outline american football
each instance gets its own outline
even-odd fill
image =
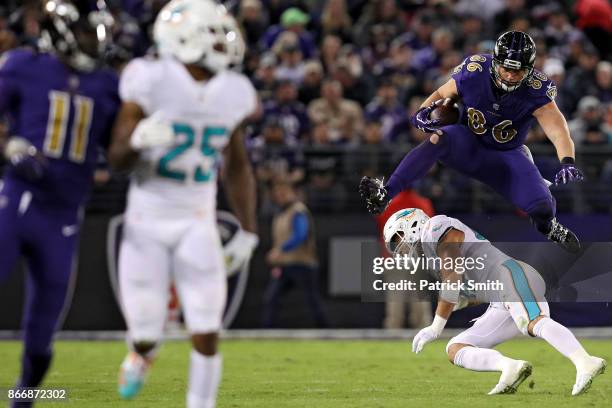
[[[454,124],[458,121],[459,117],[459,110],[454,100],[450,98],[446,98],[434,108],[430,114],[430,120],[439,120],[440,122],[439,126],[444,126]]]

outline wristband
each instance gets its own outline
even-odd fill
[[[447,319],[445,319],[436,314],[432,323],[430,327],[434,330],[434,332],[438,335],[442,332],[447,322]]]
[[[575,159],[571,157],[565,157],[561,160],[561,164],[575,164]]]

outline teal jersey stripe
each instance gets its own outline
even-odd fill
[[[502,263],[511,273],[515,287],[528,313],[530,321],[534,319],[541,314],[541,310],[530,287],[525,273],[521,265],[515,259],[510,259]]]

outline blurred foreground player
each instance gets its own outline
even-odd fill
[[[19,256],[23,255],[27,261],[26,304],[23,322],[25,347],[18,387],[37,387],[48,370],[52,356],[52,339],[54,332],[61,324],[61,315],[68,303],[75,276],[76,252],[83,205],[91,187],[100,144],[105,145],[119,105],[117,77],[113,72],[102,67],[102,59],[109,45],[112,18],[101,1],[94,10],[64,1],[45,1],[41,26],[40,50],[15,49],[4,54],[0,66],[0,113],[8,117],[11,136],[5,148],[4,154],[8,162],[0,193],[0,279],[5,278],[13,269]],[[16,406],[29,406],[31,403],[16,403]]]
[[[187,403],[190,408],[214,406],[221,375],[222,361],[217,349],[227,291],[225,265],[216,220],[217,173],[224,153],[223,169],[226,195],[244,229],[241,234],[242,257],[249,258],[257,244],[255,210],[255,183],[243,141],[242,123],[257,107],[256,92],[246,77],[227,69],[231,62],[237,63],[230,40],[238,38],[239,32],[226,32],[227,14],[213,2],[205,0],[174,0],[161,9],[154,26],[154,35],[160,56],[156,59],[135,59],[125,68],[120,81],[120,95],[123,102],[114,131],[108,160],[115,169],[134,169],[125,215],[124,234],[119,256],[119,276],[122,305],[129,332],[128,344],[130,351],[121,365],[118,391],[122,398],[133,398],[140,390],[162,339],[167,310],[170,282],[174,280],[192,342]]]
[[[575,166],[574,144],[570,137],[567,123],[554,101],[557,91],[555,84],[540,72],[534,69],[536,53],[535,44],[529,35],[519,31],[510,31],[498,37],[493,55],[474,55],[465,59],[454,71],[451,78],[423,102],[422,106],[412,118],[413,125],[433,135],[407,154],[384,186],[380,180],[363,177],[359,190],[366,200],[370,212],[379,213],[383,211],[390,199],[419,179],[439,160],[453,168],[488,185],[529,215],[538,231],[570,252],[579,252],[580,244],[576,236],[556,220],[556,204],[547,183],[542,177],[524,143],[532,123],[535,118],[555,147],[562,166],[555,178],[556,185],[582,180],[583,175]],[[436,101],[445,98],[460,99],[464,105],[459,124],[438,127],[440,122],[429,118]]]
[[[594,378],[605,371],[607,361],[589,355],[569,330],[551,318],[548,304],[545,298],[545,282],[536,270],[528,264],[510,257],[495,247],[484,237],[456,219],[441,215],[430,218],[419,209],[411,208],[398,211],[387,221],[384,230],[384,238],[388,249],[395,255],[421,256],[443,260],[437,276],[441,282],[453,283],[473,281],[478,283],[501,282],[504,288],[495,292],[461,290],[457,287],[444,288],[440,292],[435,316],[432,324],[418,332],[413,341],[412,352],[419,353],[427,343],[438,338],[453,311],[466,306],[470,303],[490,302],[488,309],[471,327],[450,340],[446,348],[449,360],[456,366],[476,371],[501,371],[499,383],[490,391],[488,395],[514,393],[518,387],[532,372],[532,365],[525,361],[511,359],[491,348],[520,334],[541,338],[574,363],[577,373],[571,395],[579,395],[588,390]],[[482,267],[465,268],[461,270],[455,266],[460,258],[482,263]]]

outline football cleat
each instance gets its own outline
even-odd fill
[[[581,245],[578,239],[574,233],[566,227],[565,227],[556,220],[554,217],[551,223],[551,228],[546,237],[551,241],[555,242],[568,252],[575,253],[579,252],[581,248]]]
[[[488,393],[488,395],[505,394],[512,394],[516,392],[518,388],[532,373],[532,366],[528,361],[513,360],[507,364],[502,371],[499,383]]]
[[[120,368],[118,388],[118,392],[121,398],[126,399],[132,399],[138,394],[144,383],[149,369],[151,365],[151,361],[143,357],[139,354],[135,352],[129,352],[122,363]]]
[[[572,392],[572,396],[576,396],[584,393],[591,387],[593,379],[597,376],[604,373],[607,363],[605,360],[597,357],[590,357],[590,360],[586,368],[578,371],[576,377],[576,382],[573,387]]]

